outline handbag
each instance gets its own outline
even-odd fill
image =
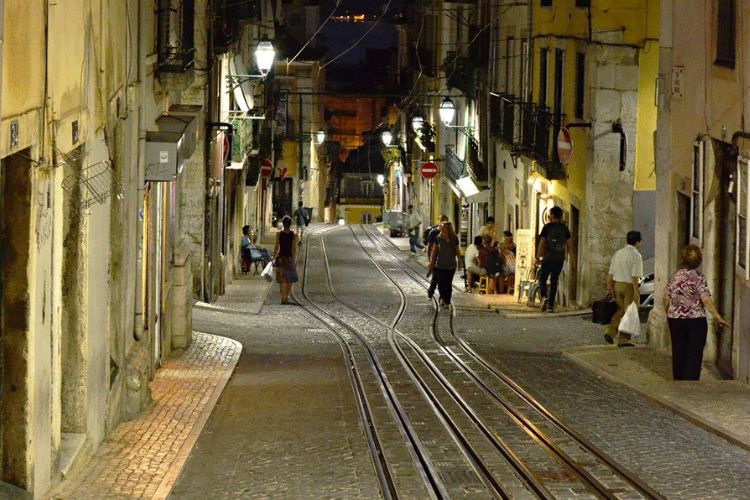
[[[265,267],[261,273],[261,276],[268,282],[272,282],[273,280],[273,271],[274,271],[273,267],[273,262],[269,262]]]
[[[286,275],[287,278],[290,283],[296,283],[298,280],[298,274],[296,268],[297,267],[292,266],[285,269]]]
[[[640,319],[638,311],[638,307],[634,301],[628,307],[618,326],[618,331],[625,334],[629,334],[633,338],[640,334]]]
[[[607,298],[595,301],[592,303],[592,322],[596,324],[605,325],[609,324],[612,318],[616,312],[618,307],[616,302]]]

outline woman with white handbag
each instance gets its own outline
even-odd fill
[[[280,286],[281,304],[289,304],[289,297],[291,293],[293,283],[298,280],[296,269],[297,245],[297,236],[291,229],[292,219],[288,216],[284,216],[282,220],[283,230],[277,233],[274,252],[276,279]]]

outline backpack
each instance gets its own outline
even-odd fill
[[[552,223],[547,228],[546,234],[547,246],[546,244],[545,258],[556,260],[564,260],[567,246],[567,231],[566,226],[561,223]]]

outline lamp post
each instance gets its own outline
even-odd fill
[[[452,122],[454,118],[456,113],[456,109],[454,103],[449,97],[445,97],[441,103],[439,107],[439,112],[440,118],[444,125],[448,127]]]
[[[385,185],[386,187],[385,176],[382,174],[377,174],[376,179],[381,188],[382,199],[381,208],[381,218],[385,224],[385,208],[386,204],[385,195]]]

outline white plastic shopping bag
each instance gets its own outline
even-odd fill
[[[273,280],[273,275],[274,269],[273,262],[269,262],[265,267],[261,273],[261,276],[268,282],[272,282]]]
[[[629,334],[633,338],[640,334],[640,320],[637,303],[632,302],[628,307],[618,326],[618,331],[622,333]]]

